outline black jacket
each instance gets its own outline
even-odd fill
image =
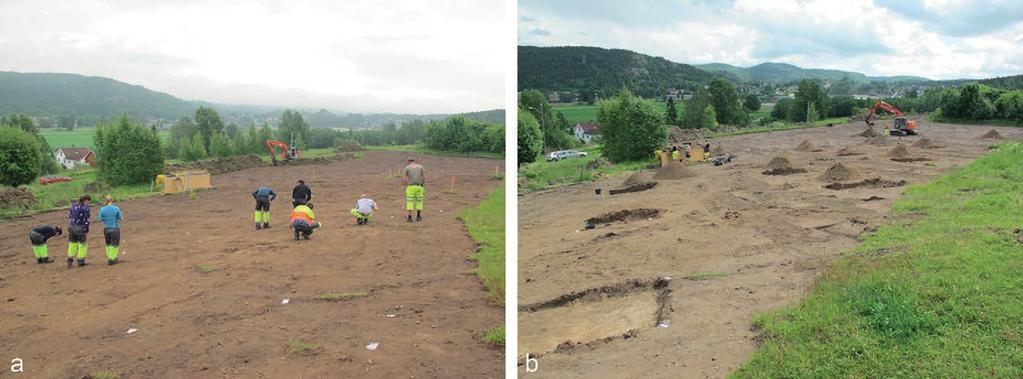
[[[295,186],[292,194],[292,198],[296,200],[303,200],[307,201],[311,200],[312,193],[309,187],[303,184],[298,184],[300,185]]]

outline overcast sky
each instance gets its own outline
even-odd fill
[[[266,0],[208,1],[184,0],[156,1],[111,0],[41,1],[37,0],[0,0],[0,71],[75,73],[108,77],[175,95],[184,99],[243,104],[316,107],[357,112],[449,113],[504,108],[504,75],[511,62],[504,62],[500,41],[507,41],[502,0],[393,1],[389,0],[304,1]]]
[[[566,0],[560,1],[520,0],[519,5],[519,44],[543,46],[580,45],[627,49],[684,63],[721,62],[745,67],[765,62],[782,62],[810,68],[831,68],[862,72],[868,75],[915,75],[936,79],[977,78],[1021,74],[1023,70],[1023,6],[1020,1],[925,0],[921,1],[887,0],[767,1],[759,0],[716,1],[654,0],[615,1],[611,0]]]

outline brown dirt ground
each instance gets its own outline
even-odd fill
[[[682,378],[723,377],[745,362],[758,347],[751,321],[756,314],[790,305],[805,296],[829,261],[856,245],[861,234],[885,223],[892,203],[902,195],[905,186],[870,184],[839,190],[825,189],[815,178],[838,162],[879,183],[898,182],[921,183],[984,154],[989,143],[977,138],[991,127],[920,122],[919,133],[946,147],[929,162],[892,162],[884,156],[889,147],[862,144],[861,124],[730,137],[710,142],[714,145],[725,143],[738,151],[737,161],[723,166],[695,165],[688,168],[696,174],[693,178],[662,183],[648,191],[612,196],[595,196],[593,188],[618,186],[624,177],[528,194],[520,199],[519,270],[519,372],[522,377],[551,378],[580,377],[586,378],[629,377]],[[620,288],[622,283],[671,277],[656,304],[640,289],[623,290],[553,306],[537,306],[569,294],[601,288]],[[584,229],[582,220],[605,213],[636,208],[661,208],[660,217],[600,225],[592,230]],[[808,172],[787,176],[764,176],[760,172],[769,159],[783,152]],[[538,373],[525,373],[522,357],[528,352],[540,354]],[[816,153],[790,152],[790,148],[805,138],[824,150]],[[838,150],[854,145],[864,156],[835,157]],[[1010,128],[997,128],[1005,137],[1020,138],[1020,131]],[[552,341],[567,341],[552,351]],[[621,315],[612,323],[607,314]],[[906,137],[906,143],[921,137]]]
[[[127,378],[185,378],[492,377],[503,377],[503,351],[478,342],[483,331],[503,323],[502,307],[489,299],[472,271],[476,265],[467,259],[477,249],[458,217],[459,210],[478,204],[500,182],[489,179],[501,160],[420,156],[434,184],[427,187],[425,222],[407,225],[403,220],[404,192],[397,173],[408,154],[395,152],[367,152],[365,158],[321,165],[258,168],[214,176],[215,190],[198,193],[194,200],[185,195],[158,196],[121,203],[125,218],[122,231],[123,264],[111,267],[104,264],[101,226],[95,226],[89,236],[91,266],[65,269],[66,237],[51,239],[49,253],[61,262],[40,266],[33,261],[27,235],[30,227],[44,223],[66,226],[66,212],[53,212],[5,222],[0,233],[0,352],[24,359],[28,377],[79,378],[101,370],[112,370]],[[313,187],[317,215],[326,226],[307,241],[293,241],[286,222],[291,186],[302,177]],[[271,185],[283,195],[272,207],[272,230],[253,230],[251,191],[259,184]],[[361,192],[373,196],[382,208],[368,227],[358,227],[348,213]],[[334,302],[315,299],[318,295],[335,291],[366,291],[366,297]],[[292,340],[320,345],[310,351],[295,354],[287,348]],[[457,175],[456,192],[447,192],[451,175]],[[381,343],[375,352],[365,349],[370,342]],[[199,272],[199,265],[217,269],[208,273]]]

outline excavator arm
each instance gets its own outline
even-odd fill
[[[895,114],[896,117],[900,118],[904,117],[903,113],[897,108],[881,100],[877,100],[866,117],[865,120],[869,126],[873,126],[873,119],[877,110],[880,109],[887,111],[887,112]]]
[[[297,149],[289,147],[288,144],[280,141],[272,140],[267,140],[266,143],[271,159],[273,165],[276,166],[278,161],[276,151],[275,153],[275,148],[280,148],[283,150],[280,154],[280,159],[285,161],[298,158],[299,154]]]

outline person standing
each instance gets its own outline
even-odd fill
[[[409,158],[407,166],[403,169],[404,175],[404,182],[406,186],[406,208],[408,213],[407,222],[413,222],[412,214],[414,209],[416,214],[415,221],[422,221],[422,217],[421,213],[423,209],[425,177],[425,168],[417,163],[414,158]]]
[[[355,208],[351,209],[351,214],[356,217],[358,226],[368,224],[374,212],[378,210],[377,204],[365,194],[362,194],[357,201]]]
[[[48,257],[48,255],[46,243],[48,239],[62,234],[61,228],[48,225],[41,225],[34,228],[30,231],[29,239],[33,246],[33,251],[38,264],[51,263],[55,262]]]
[[[252,193],[252,195],[256,202],[255,207],[254,219],[256,231],[262,228],[269,229],[270,227],[269,221],[270,219],[270,207],[271,201],[275,200],[277,195],[273,190],[267,187],[260,187]]]
[[[108,260],[108,265],[113,265],[119,263],[118,259],[120,235],[120,227],[119,223],[122,218],[122,214],[120,208],[114,204],[114,199],[108,195],[104,197],[106,205],[101,208],[98,213],[98,218],[104,223],[104,227],[103,231],[106,248],[106,256]]]
[[[310,188],[305,184],[304,180],[299,179],[296,186],[294,188],[292,193],[293,203],[293,207],[297,207],[298,205],[305,204],[311,201],[312,193]]]
[[[88,249],[87,240],[87,235],[89,231],[90,219],[90,212],[89,203],[91,200],[91,195],[83,195],[72,206],[69,212],[69,241],[67,262],[67,266],[70,268],[77,257],[78,268],[87,265],[86,258]]]

